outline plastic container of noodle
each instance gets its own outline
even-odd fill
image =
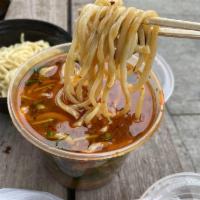
[[[131,143],[126,146],[111,151],[103,152],[89,153],[67,151],[56,147],[47,143],[46,139],[36,132],[29,130],[23,121],[19,112],[16,96],[18,92],[18,85],[28,71],[36,66],[45,65],[45,63],[49,63],[49,60],[53,60],[61,56],[66,55],[70,47],[70,44],[64,44],[62,45],[56,46],[43,51],[31,59],[19,69],[10,86],[8,96],[8,104],[11,117],[14,124],[18,130],[27,140],[46,154],[46,167],[50,172],[60,183],[69,188],[84,189],[92,189],[100,187],[108,183],[120,169],[126,158],[129,154],[149,140],[159,126],[164,112],[164,103],[163,91],[159,81],[155,73],[151,72],[151,75],[148,80],[154,94],[155,108],[155,114],[151,124],[143,136],[135,142]]]

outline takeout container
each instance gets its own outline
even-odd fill
[[[139,140],[122,148],[107,152],[86,154],[88,153],[80,153],[67,151],[59,149],[51,145],[48,141],[35,131],[30,132],[24,124],[19,112],[17,105],[17,92],[19,83],[26,73],[35,66],[42,66],[46,63],[59,57],[65,55],[68,50],[69,50],[70,44],[63,44],[43,51],[32,58],[19,69],[11,83],[8,94],[8,105],[10,114],[14,124],[20,133],[31,143],[46,153],[46,166],[51,173],[60,183],[69,188],[90,189],[99,187],[109,182],[112,178],[120,169],[120,167],[130,152],[133,151],[149,139],[159,126],[163,115],[164,103],[164,98],[162,89],[160,83],[153,72],[149,77],[149,81],[153,89],[156,104],[155,105],[155,117],[153,122],[147,133],[142,136]]]
[[[60,27],[57,26],[48,22],[38,20],[24,19],[13,19],[9,20],[6,20],[0,21],[0,47],[14,45],[12,44],[20,43],[20,39],[21,33],[25,33],[25,41],[33,41],[44,40],[50,43],[51,46],[62,44],[71,41],[71,37],[70,34]],[[7,104],[7,98],[4,98],[0,97],[0,112],[7,113],[8,113]]]
[[[170,175],[161,179],[152,185],[144,194],[141,198],[141,200],[179,200],[183,199],[188,200],[200,200],[200,174],[195,173],[191,172],[181,172],[183,173],[178,173]]]

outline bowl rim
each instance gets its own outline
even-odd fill
[[[68,47],[72,44],[70,43],[67,43],[59,45],[47,49],[42,51],[34,56],[25,63],[20,67],[18,69],[9,87],[8,94],[8,100],[7,102],[10,115],[13,122],[15,126],[22,136],[35,146],[47,153],[51,154],[51,155],[74,160],[88,161],[89,160],[103,160],[118,157],[127,154],[143,144],[152,136],[157,129],[158,128],[163,116],[164,108],[164,101],[160,105],[160,107],[158,115],[154,123],[150,128],[147,133],[138,140],[137,141],[126,146],[115,150],[104,152],[88,154],[87,153],[83,153],[68,151],[59,149],[55,147],[51,147],[51,146],[41,141],[32,134],[28,132],[28,130],[21,126],[21,124],[18,119],[18,118],[15,113],[13,108],[14,106],[12,100],[12,89],[14,85],[16,79],[18,75],[21,71],[26,65],[37,57],[38,57],[42,54],[51,50],[67,47]],[[155,80],[159,91],[162,91],[162,95],[163,95],[163,91],[160,83],[154,72],[151,72],[151,74],[154,80]],[[164,99],[164,96],[161,97]]]
[[[32,22],[33,23],[38,23],[48,26],[50,26],[55,29],[55,28],[61,32],[65,33],[66,35],[66,33],[70,35],[65,29],[53,23],[46,21],[38,19],[20,18],[17,18],[13,19],[9,19],[1,20],[0,23],[1,26],[0,27],[0,31],[2,28],[1,29],[2,24],[4,24],[5,27],[3,27],[4,30],[6,26],[7,27],[8,27],[12,24],[13,25],[16,27],[17,26],[21,26],[25,24],[27,25],[25,26],[32,26],[30,23]],[[37,26],[33,26],[33,28],[34,29],[38,29]]]

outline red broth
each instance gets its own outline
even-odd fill
[[[145,86],[145,98],[141,118],[139,121],[134,118],[135,109],[139,94],[135,92],[132,96],[132,104],[131,111],[127,114],[121,117],[113,118],[111,125],[107,120],[103,118],[102,119],[94,118],[89,126],[75,127],[73,125],[76,121],[73,117],[64,111],[56,104],[55,97],[58,92],[63,86],[62,78],[62,74],[61,70],[65,59],[64,57],[39,68],[36,67],[28,72],[20,83],[18,95],[18,105],[20,112],[20,116],[22,116],[24,125],[33,129],[49,144],[63,150],[81,152],[92,153],[93,151],[98,152],[104,152],[114,150],[135,142],[147,132],[154,119],[155,99],[153,91],[151,87],[148,83]],[[108,104],[110,108],[115,107],[118,111],[123,107],[124,101],[119,84],[116,82],[111,92]],[[45,71],[44,68],[49,70],[51,66],[51,71],[41,74],[41,70]]]

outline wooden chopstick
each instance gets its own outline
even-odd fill
[[[161,36],[170,37],[185,38],[196,39],[200,39],[200,23],[187,21],[177,20],[173,19],[163,18],[157,17],[159,18],[152,18],[145,21],[145,24],[156,25],[160,26],[159,35]]]
[[[160,28],[159,33],[160,36],[170,37],[183,38],[196,39],[200,39],[200,33],[199,31],[187,30],[180,29],[168,28]]]
[[[146,21],[147,24],[163,26],[164,27],[169,27],[173,28],[182,29],[191,30],[200,31],[200,23],[187,21],[178,20],[165,18],[161,18],[157,17],[159,18],[152,18]]]

